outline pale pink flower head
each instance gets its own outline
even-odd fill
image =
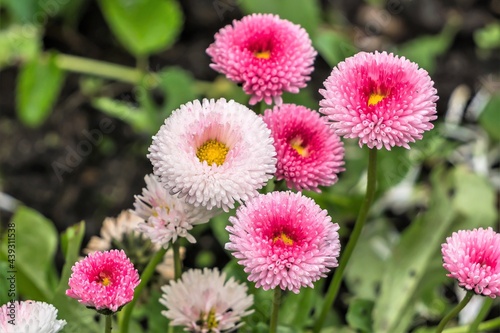
[[[370,148],[380,149],[384,147],[389,150],[395,146],[401,146],[409,149],[409,143],[422,138],[422,133],[433,128],[431,121],[436,120],[436,102],[438,98],[436,90],[433,86],[433,82],[426,71],[407,59],[383,52],[368,53],[360,52],[337,65],[324,83],[325,88],[319,91],[325,98],[319,102],[321,107],[319,111],[327,116],[331,122],[336,134],[348,138],[359,138],[359,146],[366,145]]]
[[[216,269],[203,268],[203,271],[199,269],[191,269],[182,274],[181,278],[161,288],[164,293],[159,301],[168,308],[168,311],[162,311],[162,314],[171,320],[171,325],[184,327],[186,331],[203,333],[216,332],[232,332],[242,325],[241,318],[253,312],[250,308],[253,304],[253,296],[247,294],[247,286],[236,282],[232,277],[226,281],[226,273],[221,273]]]
[[[38,301],[10,301],[0,307],[0,333],[56,333],[62,330],[66,324],[66,321],[57,319],[58,310],[51,304]]]
[[[447,276],[457,279],[459,286],[468,290],[472,290],[477,294],[495,298],[500,295],[500,234],[496,232],[490,227],[486,229],[461,230],[452,234],[452,236],[447,238],[446,243],[442,244],[443,267],[450,272]]]
[[[103,252],[95,252],[90,254],[75,264],[72,268],[73,272],[68,282],[69,288],[66,292],[66,295],[77,300],[81,303],[89,308],[94,308],[101,314],[109,315],[118,311],[133,299],[135,287],[140,283],[139,274],[130,261],[123,250],[111,250]]]
[[[267,104],[271,104],[273,100],[279,106],[282,102],[282,92],[298,93],[299,89],[305,87],[313,68],[314,59],[317,54],[306,31],[300,26],[271,14],[253,14],[243,17],[240,21],[235,20],[232,25],[228,25],[215,34],[215,42],[210,45],[206,52],[212,59],[211,67],[215,70],[226,75],[232,81],[243,84],[243,90],[252,97],[248,104],[253,105],[262,100]]]
[[[256,283],[256,287],[261,287],[266,290],[278,287],[298,293],[300,288],[306,286],[313,287],[313,283],[326,275],[330,268],[338,266],[337,258],[340,251],[340,245],[338,232],[339,226],[332,222],[326,211],[321,209],[313,200],[304,196],[300,193],[284,192],[272,192],[267,194],[258,196],[247,202],[237,210],[236,215],[229,218],[231,225],[226,228],[230,234],[229,241],[225,246],[227,250],[233,251],[233,255],[249,274],[248,280]]]
[[[276,153],[270,131],[260,116],[245,106],[233,101],[204,99],[201,103],[197,100],[182,105],[167,118],[157,134],[153,137],[148,156],[153,165],[153,173],[159,177],[162,184],[171,194],[175,194],[190,204],[196,206],[203,206],[210,210],[215,207],[221,208],[227,211],[234,207],[234,203],[246,200],[257,194],[260,190],[275,173]]]
[[[135,214],[145,220],[138,224],[138,230],[151,240],[155,244],[167,248],[171,242],[175,242],[178,237],[184,237],[191,243],[196,243],[195,238],[189,233],[194,225],[205,223],[219,211],[217,210],[208,210],[202,206],[197,207],[188,203],[174,195],[171,195],[162,185],[154,174],[145,176],[146,188],[143,189],[142,195],[135,196],[134,209]]]
[[[343,145],[339,138],[318,113],[305,107],[292,104],[285,104],[266,110],[263,119],[271,130],[277,154],[277,163],[276,180],[286,180],[288,188],[300,191],[304,189],[321,192],[317,186],[330,186],[338,181],[337,174],[344,170],[343,165],[344,150]]]

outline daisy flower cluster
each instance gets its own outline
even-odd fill
[[[381,148],[405,147],[422,138],[424,132],[432,129],[436,114],[437,93],[427,72],[408,59],[384,52],[361,52],[339,63],[332,71],[319,92],[323,97],[316,110],[283,101],[283,93],[298,93],[310,79],[316,55],[310,37],[302,27],[272,14],[253,14],[232,22],[217,33],[206,51],[211,60],[211,68],[238,84],[249,97],[248,104],[273,105],[260,114],[243,104],[222,98],[189,101],[173,111],[153,137],[148,154],[153,173],[145,176],[146,185],[125,217],[104,222],[101,238],[92,238],[86,257],[74,265],[66,295],[103,314],[112,315],[133,300],[135,288],[142,283],[136,269],[123,250],[110,250],[112,243],[123,244],[128,235],[151,242],[155,251],[165,251],[172,245],[175,270],[172,280],[161,288],[162,294],[159,301],[166,309],[161,314],[170,320],[170,325],[183,327],[185,331],[206,333],[235,331],[244,324],[245,317],[253,313],[253,297],[246,283],[239,282],[216,269],[186,269],[183,274],[178,249],[179,241],[197,242],[194,226],[207,223],[223,211],[231,213],[225,230],[230,234],[225,248],[234,258],[255,288],[298,293],[304,288],[314,288],[314,283],[336,268],[342,273],[341,247],[338,224],[305,191],[321,192],[324,188],[336,184],[345,168],[343,138],[357,138],[360,147],[366,145],[373,152]],[[490,297],[500,296],[498,235],[492,229],[454,234],[443,246],[444,266],[462,287]],[[271,331],[275,332],[277,315],[273,315]]]

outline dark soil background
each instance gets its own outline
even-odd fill
[[[92,108],[89,101],[80,91],[78,74],[68,73],[62,92],[49,119],[38,129],[27,128],[18,121],[15,112],[15,90],[18,68],[10,67],[0,71],[0,191],[36,210],[55,222],[59,231],[81,220],[87,221],[87,239],[98,232],[105,216],[116,216],[121,210],[132,208],[134,194],[139,194],[144,184],[143,176],[153,171],[145,155],[152,138],[134,132],[127,124],[111,118]],[[438,59],[437,70],[432,76],[439,93],[438,111],[441,116],[445,112],[450,94],[459,84],[467,84],[473,92],[478,90],[480,79],[485,75],[499,70],[500,58],[498,54],[488,60],[478,59],[472,33],[500,16],[500,0],[475,1],[469,0],[453,1],[449,0],[387,1],[386,7],[404,4],[400,13],[393,15],[388,25],[381,31],[371,31],[369,27],[370,7],[363,1],[342,0],[338,1],[321,1],[325,17],[332,11],[338,11],[351,23],[350,30],[357,28],[368,35],[375,47],[388,42],[396,45],[421,35],[439,33],[452,12],[462,19],[461,27],[450,49]],[[214,9],[214,1],[186,0],[181,2],[185,17],[184,29],[177,42],[171,49],[151,57],[149,66],[153,71],[165,66],[176,65],[190,71],[196,78],[211,81],[218,75],[209,68],[209,58],[204,51],[212,41],[214,33],[234,19],[240,18],[243,14],[236,6],[225,12],[222,21]],[[116,41],[106,24],[95,1],[88,1],[83,7],[79,24],[73,29],[67,29],[57,17],[48,21],[43,39],[44,48],[133,67],[136,62]],[[104,136],[101,144],[92,147],[92,151],[60,179],[54,171],[54,162],[65,160],[73,149],[85,138],[84,131],[99,130],[102,119],[110,119],[112,130]],[[332,70],[319,55],[311,83],[316,91]],[[110,96],[134,102],[131,85],[115,83],[112,87]],[[0,211],[0,221],[5,222],[10,216],[10,212]],[[226,1],[234,4],[238,1]]]

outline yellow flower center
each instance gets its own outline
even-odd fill
[[[212,308],[206,316],[204,312],[202,312],[199,319],[195,323],[202,329],[207,329],[209,333],[210,332],[213,332],[213,329],[217,329],[218,327],[218,322],[216,319],[215,308]]]
[[[384,99],[387,95],[379,93],[371,93],[368,100],[368,106],[376,105],[377,104]]]
[[[269,59],[271,55],[271,52],[269,50],[266,50],[262,51],[258,51],[254,52],[254,56],[257,58],[262,59]]]
[[[98,282],[102,284],[103,286],[107,286],[109,285],[111,281],[110,282],[110,277],[107,273],[103,272],[100,272],[98,276]]]
[[[218,166],[222,165],[224,162],[229,149],[226,145],[216,140],[211,139],[207,141],[201,146],[197,150],[196,155],[200,162],[206,161],[208,165],[213,165],[214,163]]]
[[[306,147],[303,146],[303,140],[299,137],[295,138],[290,141],[290,144],[295,151],[301,156],[305,157],[309,156],[309,152]]]
[[[294,244],[294,242],[292,238],[291,238],[283,232],[281,232],[281,233],[273,238],[273,243],[274,243],[279,240],[280,240],[286,245],[290,246]]]

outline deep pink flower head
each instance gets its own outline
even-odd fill
[[[120,310],[120,308],[132,300],[134,295],[134,290],[140,281],[138,273],[123,250],[111,250],[109,251],[92,253],[75,264],[72,268],[73,272],[68,283],[70,289],[66,290],[66,295],[76,299],[87,307],[94,308],[100,313],[109,315]]]
[[[500,234],[495,232],[491,227],[487,229],[482,228],[470,230],[462,230],[454,233],[446,239],[446,243],[442,244],[443,267],[450,272],[447,276],[457,279],[460,286],[468,290],[473,290],[475,293],[493,298],[500,295]]]
[[[284,192],[272,192],[252,198],[238,209],[235,216],[228,218],[232,226],[225,227],[230,234],[226,249],[233,252],[234,257],[239,259],[238,263],[244,267],[244,271],[249,273],[248,281],[254,281],[257,287],[261,287],[265,290],[272,289],[278,286],[284,290],[288,289],[297,294],[302,286],[314,287],[312,283],[325,276],[330,268],[338,266],[337,258],[340,251],[340,245],[338,232],[339,226],[332,222],[326,211],[321,209],[313,200],[304,196],[300,193]]]
[[[232,81],[243,84],[244,92],[252,96],[248,104],[253,105],[262,100],[269,105],[274,101],[279,106],[282,102],[281,96],[284,91],[298,94],[299,89],[305,87],[313,68],[316,52],[306,31],[300,26],[271,14],[254,14],[243,17],[240,21],[235,20],[232,25],[228,25],[215,34],[215,42],[210,45],[206,52],[212,59],[211,67],[215,70],[226,75]]]
[[[319,192],[318,186],[330,186],[338,181],[337,174],[344,170],[343,165],[344,150],[343,145],[339,138],[318,113],[305,107],[292,104],[284,104],[265,111],[264,120],[271,130],[277,154],[277,166],[276,177],[278,181],[285,178],[288,188],[299,190],[313,190]]]
[[[359,138],[359,146],[366,144],[369,148],[380,148],[384,147],[389,150],[395,146],[401,146],[409,149],[408,143],[422,138],[422,133],[434,127],[430,122],[436,119],[436,102],[438,98],[436,90],[433,86],[433,82],[426,71],[407,59],[383,52],[368,53],[360,52],[337,65],[324,83],[325,88],[319,91],[325,97],[320,102],[320,112],[328,116],[336,133],[347,138]]]

